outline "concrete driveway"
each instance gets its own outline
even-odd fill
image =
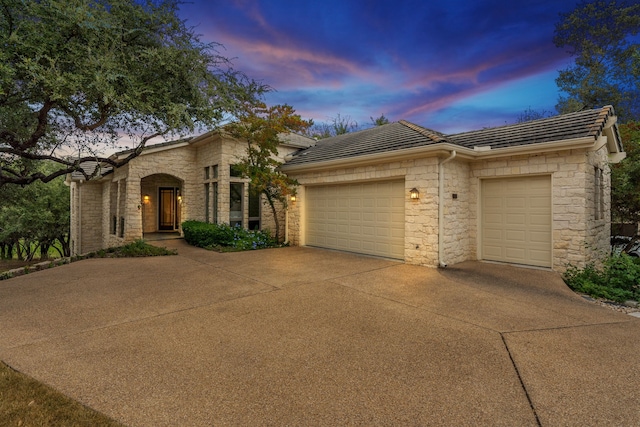
[[[0,359],[16,369],[46,383],[77,400],[131,426],[290,425],[456,425],[555,426],[564,425],[623,426],[640,425],[640,319],[590,304],[567,289],[557,273],[472,262],[437,270],[373,258],[309,248],[289,248],[240,253],[219,254],[189,247],[179,240],[161,242],[179,249],[178,257],[88,260],[0,282]]]

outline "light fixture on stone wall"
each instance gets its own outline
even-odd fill
[[[143,199],[144,204],[148,204],[150,200],[150,196],[149,195],[145,195],[144,194]]]
[[[297,200],[295,195],[291,195],[290,198],[291,202],[296,202],[296,200]]]
[[[419,198],[419,192],[416,188],[412,188],[410,191],[410,199],[414,200],[418,200]]]

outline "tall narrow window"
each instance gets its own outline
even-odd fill
[[[204,193],[205,215],[205,222],[210,222],[210,184],[205,182],[204,187]]]
[[[210,169],[208,166],[204,168],[204,178],[205,180],[209,180],[210,178]]]
[[[261,228],[260,219],[260,193],[256,192],[250,185],[249,190],[249,209],[248,216],[249,223],[248,230],[258,230]]]
[[[243,191],[244,183],[230,183],[229,216],[229,222],[231,226],[243,226]]]
[[[212,222],[216,224],[218,223],[218,184],[219,183],[215,182],[211,184],[213,185],[212,205]]]
[[[604,219],[604,183],[603,170],[598,167],[594,167],[595,178],[594,201],[594,219],[599,220]]]

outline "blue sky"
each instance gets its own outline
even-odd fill
[[[576,6],[576,0],[506,0],[390,1],[339,0],[308,1],[301,0],[195,0],[181,6],[180,14],[206,41],[221,43],[220,54],[233,59],[235,68],[276,89],[266,97],[269,104],[289,103],[304,117],[320,123],[340,114],[367,126],[371,118],[383,114],[392,121],[404,119],[441,132],[450,133],[512,123],[526,109],[553,111],[559,95],[554,81],[558,71],[572,63],[569,54],[553,45],[554,26],[559,21],[559,13],[571,12]]]

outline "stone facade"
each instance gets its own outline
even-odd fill
[[[483,179],[546,175],[550,175],[552,180],[552,210],[553,270],[564,271],[568,264],[583,266],[588,262],[595,261],[608,249],[610,229],[610,175],[607,160],[607,148],[603,147],[597,151],[571,150],[478,160],[457,158],[442,164],[443,157],[429,157],[350,168],[343,167],[305,173],[301,172],[291,173],[300,183],[297,200],[289,209],[289,238],[292,245],[305,245],[305,188],[312,185],[335,184],[374,180],[404,179],[406,197],[405,208],[405,246],[404,261],[411,264],[435,267],[441,262],[453,264],[467,260],[482,259],[479,242],[480,204],[480,184]],[[438,203],[443,202],[443,235],[439,237]],[[443,168],[444,188],[441,200],[439,196],[439,168]],[[410,189],[415,187],[420,193],[419,201],[408,198]],[[602,171],[599,194],[596,190],[596,176],[598,170]],[[596,203],[601,203],[599,218],[595,217]],[[439,244],[443,244],[443,260],[439,259]]]
[[[482,179],[534,175],[550,175],[552,182],[552,214],[553,270],[564,271],[568,264],[583,266],[588,262],[595,261],[608,250],[610,231],[610,174],[607,159],[607,151],[604,147],[597,151],[571,150],[533,155],[507,157],[470,163],[469,202],[469,248],[471,252],[467,259],[482,258],[478,251],[479,245],[480,184]],[[602,217],[596,220],[594,216],[595,204],[595,167],[603,170],[602,193]]]
[[[179,142],[156,148],[152,146],[127,164],[100,179],[88,182],[71,180],[71,237],[73,254],[85,253],[104,248],[117,246],[143,238],[144,233],[160,232],[160,189],[174,189],[176,204],[174,220],[175,226],[168,230],[181,232],[180,223],[189,219],[229,224],[230,192],[231,183],[242,184],[242,222],[245,229],[249,223],[249,187],[247,179],[231,176],[230,166],[240,161],[246,150],[246,144],[218,134],[207,134],[193,143]],[[260,196],[260,214],[254,221],[259,221],[261,229],[275,231],[275,223],[272,211],[264,197]],[[281,241],[285,234],[286,215],[282,206],[277,206]],[[294,145],[282,145],[279,149],[279,160],[300,148]]]
[[[608,163],[612,152],[618,158],[624,153],[614,137],[614,130],[607,126],[595,141],[591,138],[581,139],[579,147],[554,143],[552,148],[537,151],[528,146],[476,150],[462,147],[455,156],[452,149],[420,150],[391,157],[379,155],[354,162],[343,160],[283,169],[299,182],[296,200],[277,208],[280,239],[295,245],[306,245],[307,190],[310,186],[333,185],[380,181],[404,181],[404,262],[411,264],[433,267],[482,258],[482,189],[484,180],[504,178],[545,176],[551,179],[551,268],[563,272],[569,264],[580,266],[597,261],[608,251],[610,228],[610,171]],[[130,242],[167,226],[160,223],[159,189],[169,190],[175,199],[175,213],[168,231],[180,231],[180,222],[190,219],[219,223],[241,222],[245,228],[259,225],[261,229],[276,230],[274,215],[263,197],[259,202],[259,210],[249,209],[252,198],[247,180],[233,175],[232,167],[245,155],[246,144],[212,132],[193,139],[149,148],[131,162],[98,180],[87,182],[71,181],[72,252],[76,254]],[[280,161],[303,147],[299,143],[280,146]],[[242,206],[237,217],[231,218],[231,190],[242,193],[235,203]],[[410,199],[409,194],[413,187],[419,191],[419,199]]]
[[[418,265],[437,266],[438,259],[438,158],[432,157],[350,168],[331,169],[324,171],[291,175],[297,179],[300,185],[295,203],[291,204],[289,210],[289,240],[292,245],[305,245],[304,237],[305,231],[303,219],[305,215],[305,187],[309,185],[334,184],[357,182],[366,182],[374,180],[386,180],[403,179],[406,195],[413,187],[420,191],[420,199],[416,200],[405,199],[405,262]]]

